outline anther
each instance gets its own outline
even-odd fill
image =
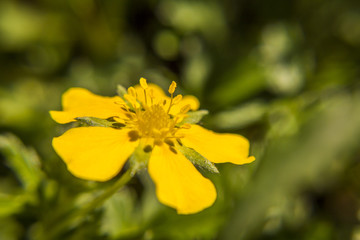
[[[147,81],[146,79],[141,77],[140,80],[140,84],[143,89],[147,89],[148,88]]]
[[[127,125],[123,124],[124,123],[114,123],[113,122],[112,127],[119,128],[121,128]]]
[[[133,119],[134,118],[133,114],[129,113],[125,113],[125,116],[130,119]]]
[[[180,146],[184,146],[183,145],[180,139],[178,138],[176,138],[176,140]]]
[[[186,113],[191,109],[191,105],[189,104],[185,105],[185,106],[181,108],[180,113],[186,114],[184,113]]]
[[[158,139],[155,139],[154,142],[155,145],[160,146],[164,143],[160,140]]]
[[[129,87],[128,90],[128,94],[135,98],[137,97],[136,91],[134,87]]]
[[[173,80],[169,88],[168,92],[171,94],[173,94],[175,91],[176,86],[176,82],[174,81]]]
[[[146,145],[143,150],[145,153],[151,152],[152,151],[152,147],[150,145]]]
[[[170,146],[173,147],[175,146],[174,142],[169,139],[165,139],[164,142]]]
[[[130,141],[134,141],[138,140],[140,136],[139,135],[138,131],[134,130],[131,131],[130,132],[129,130],[128,135],[130,139]]]
[[[173,95],[174,91],[175,93],[176,83],[177,82],[172,81],[171,86],[170,84],[169,90],[168,90],[171,95],[170,104],[168,109],[167,112],[169,114],[171,107],[176,103],[173,103],[174,100]],[[176,97],[177,99],[175,100],[180,101],[182,97],[182,96],[180,95]]]
[[[177,95],[173,100],[173,105],[178,104],[182,99],[182,95]]]
[[[170,147],[170,151],[171,151],[175,154],[177,154],[177,152],[175,148],[174,147]]]
[[[113,116],[106,119],[106,120],[110,122],[115,122],[115,120]]]

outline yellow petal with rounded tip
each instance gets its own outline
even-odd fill
[[[94,94],[86,89],[80,88],[71,88],[63,94],[62,99],[63,111],[50,111],[50,115],[56,122],[61,123],[67,123],[73,121],[77,117],[95,117],[105,119],[111,117],[118,116],[123,117],[123,112],[119,104],[124,103],[124,102],[121,98],[117,96],[113,97],[105,97]]]
[[[179,151],[175,154],[166,143],[161,146],[155,146],[149,161],[148,169],[151,177],[155,183],[157,196],[160,202],[176,209],[179,214],[189,214],[198,212],[212,205],[216,199],[216,190],[212,182],[201,175],[188,159],[185,158]]]
[[[241,135],[224,133],[216,133],[212,131],[206,129],[198,125],[191,125],[191,129],[183,129],[179,130],[179,134],[183,134],[185,136],[181,140],[183,144],[187,147],[193,148],[195,150],[210,161],[214,163],[223,163],[228,162],[236,164],[243,164],[250,163],[256,159],[252,156],[249,157],[249,141]]]
[[[120,172],[124,164],[135,148],[138,143],[137,141],[130,141],[128,133],[128,130],[119,130],[111,128],[97,127],[82,127],[80,128],[72,128],[59,137],[53,138],[53,146],[58,155],[63,159],[71,173],[77,177],[88,180],[105,181],[110,179]]]

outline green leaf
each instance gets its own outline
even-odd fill
[[[12,214],[20,212],[27,199],[22,195],[12,195],[4,194],[0,193],[0,217],[4,217],[12,215]]]
[[[203,117],[209,113],[209,111],[207,110],[198,110],[200,111],[189,112],[188,111],[187,116],[179,125],[186,124],[184,123],[194,124],[198,123]]]
[[[0,239],[10,240],[14,240],[21,239],[24,229],[22,225],[18,222],[16,218],[12,217],[9,217],[0,219],[0,227],[1,225],[0,232]],[[33,238],[28,238],[31,239]]]
[[[224,111],[217,114],[212,117],[211,122],[216,128],[227,129],[235,129],[244,128],[249,125],[255,122],[259,122],[264,116],[267,112],[269,108],[264,102],[254,101],[249,103],[233,109]]]
[[[8,166],[13,170],[20,181],[24,187],[25,191],[35,191],[39,184],[42,178],[42,173],[40,169],[40,162],[39,158],[37,154],[34,150],[30,148],[26,148],[20,140],[15,136],[11,134],[7,134],[3,135],[0,135],[0,150],[5,156],[6,161]]]
[[[216,234],[217,236],[219,230],[224,223],[225,215],[221,212],[214,206],[209,209],[200,213],[191,215],[182,215],[168,214],[162,217],[166,219],[166,221],[160,221],[152,227],[153,235],[153,239],[174,239],[178,240],[189,239],[216,239]]]
[[[177,149],[189,160],[194,164],[200,167],[201,168],[206,170],[212,173],[219,173],[219,172],[215,165],[211,162],[196,151],[194,149],[183,146],[177,146]]]
[[[75,119],[85,126],[94,126],[107,127],[120,128],[124,126],[124,124],[119,123],[115,121],[111,118],[107,119],[103,119],[92,117],[79,117]]]
[[[125,236],[130,236],[137,233],[141,227],[140,222],[141,218],[137,215],[139,212],[135,205],[136,201],[136,193],[132,192],[127,188],[123,188],[106,201],[104,205],[104,214],[102,219],[100,228],[101,232],[114,238],[125,238]]]

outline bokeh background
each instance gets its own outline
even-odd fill
[[[360,51],[360,2],[355,0],[275,0],[271,1],[229,0],[220,1],[158,0],[0,0],[0,239],[230,239],[306,239],[311,240],[360,239],[359,209],[360,191],[360,94],[359,73]],[[61,223],[67,220],[63,213],[75,209],[94,197],[94,192],[113,184],[83,181],[70,175],[61,159],[56,155],[51,145],[52,137],[60,135],[65,129],[51,120],[47,111],[61,109],[61,94],[71,87],[85,87],[97,94],[113,96],[119,83],[126,87],[137,83],[141,76],[166,89],[172,80],[178,83],[177,93],[192,94],[200,99],[202,108],[211,111],[201,122],[204,126],[219,132],[234,132],[245,136],[251,141],[251,152],[258,160],[248,165],[217,164],[221,174],[205,174],[217,185],[218,197],[213,207],[194,215],[182,216],[157,202],[153,185],[146,173],[141,173],[98,209],[65,227]]]

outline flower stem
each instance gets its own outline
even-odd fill
[[[49,232],[47,229],[46,235],[47,239],[55,239],[60,234],[65,231],[69,228],[82,222],[79,218],[85,218],[85,216],[105,202],[109,198],[127,183],[130,181],[134,174],[134,170],[130,167],[115,183],[90,202],[89,202],[82,207],[74,210],[66,214],[66,216],[62,216],[66,219],[61,219],[55,222],[54,226],[48,229],[53,229]]]

